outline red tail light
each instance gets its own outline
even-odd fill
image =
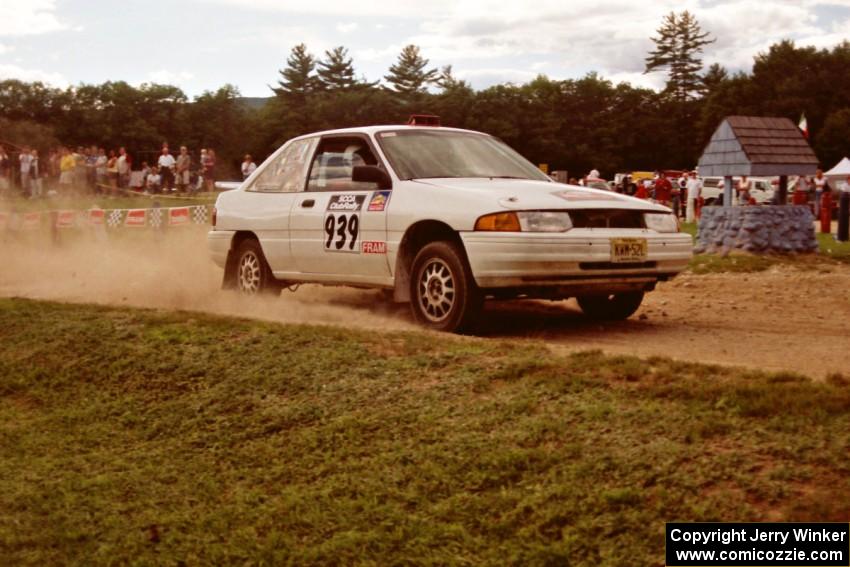
[[[212,227],[215,228],[217,220],[217,208],[213,207],[211,218]]]

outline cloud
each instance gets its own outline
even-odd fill
[[[358,29],[358,24],[354,22],[349,23],[340,23],[336,25],[336,30],[341,33],[346,34],[350,33]]]
[[[67,29],[68,25],[60,20],[56,14],[56,2],[52,0],[0,0],[0,36],[13,36],[36,35]]]
[[[44,71],[38,69],[26,68],[13,64],[8,64],[0,63],[0,79],[6,79],[10,78],[28,82],[39,81],[49,84],[53,86],[63,88],[69,86],[69,81],[60,73]]]
[[[6,54],[11,52],[14,51],[14,47],[8,45],[0,44],[0,55]]]
[[[148,77],[152,82],[160,84],[169,84],[174,85],[194,79],[194,74],[186,71],[179,71],[175,72],[170,70],[160,69],[148,73]]]

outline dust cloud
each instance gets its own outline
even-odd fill
[[[193,227],[179,227],[162,233],[126,228],[119,232],[63,230],[59,232],[57,241],[45,234],[7,232],[0,240],[0,296],[191,311],[240,316],[284,323],[328,324],[394,330],[416,328],[404,307],[385,300],[379,292],[336,287],[302,286],[295,292],[284,290],[280,297],[249,297],[221,289],[222,270],[213,264],[206,249],[206,231]]]

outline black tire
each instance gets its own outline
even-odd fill
[[[276,295],[280,293],[282,285],[273,275],[258,241],[254,239],[246,239],[241,242],[234,252],[233,279],[235,288],[241,293],[248,295],[265,294]]]
[[[636,312],[640,305],[644,296],[644,292],[629,292],[625,293],[581,296],[577,298],[578,303],[585,315],[593,319],[606,320],[622,320],[626,319]]]
[[[411,305],[413,316],[422,325],[435,330],[451,332],[463,332],[471,329],[479,316],[483,305],[483,297],[474,280],[462,250],[454,242],[438,241],[424,246],[416,256],[412,265],[410,285]]]

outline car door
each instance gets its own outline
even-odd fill
[[[238,209],[233,212],[247,222],[246,227],[250,228],[257,236],[270,267],[277,274],[295,272],[295,266],[291,256],[290,237],[290,214],[296,198],[304,186],[311,155],[318,142],[318,137],[294,140],[267,159],[248,181],[244,190],[244,199],[239,200]]]
[[[305,191],[299,194],[293,205],[290,221],[291,252],[299,272],[326,276],[339,281],[379,281],[390,276],[386,245],[386,218],[392,190],[379,190],[375,183],[352,181],[352,167],[359,165],[380,165],[369,136],[345,134],[324,136],[312,159]]]

